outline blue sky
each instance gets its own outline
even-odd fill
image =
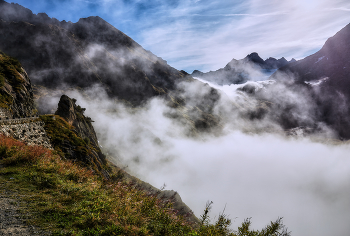
[[[146,49],[168,61],[171,66],[191,72],[195,69],[204,71],[215,70],[225,66],[232,58],[241,59],[251,52],[258,52],[263,59],[270,57],[279,58],[283,56],[289,60],[293,58],[300,59],[313,53],[320,49],[326,40],[350,22],[350,0],[344,0],[244,0],[168,0],[164,1],[158,0],[6,0],[11,2],[17,3],[30,9],[35,13],[46,12],[49,16],[62,20],[77,22],[79,18],[98,15],[131,37]]]

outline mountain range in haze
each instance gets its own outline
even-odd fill
[[[277,59],[271,57],[265,60],[264,60],[258,55],[259,54],[255,52],[248,55],[243,59],[239,60],[233,59],[223,68],[205,73],[197,70],[193,71],[191,75],[194,77],[199,77],[208,81],[215,83],[219,85],[226,85],[243,83],[252,80],[259,80],[263,77],[269,76],[274,71],[292,62],[296,62],[295,58],[288,62],[284,57]]]
[[[251,120],[269,118],[286,129],[314,126],[318,123],[323,123],[335,130],[337,137],[348,139],[350,135],[350,123],[346,118],[350,113],[348,102],[350,98],[349,79],[350,66],[347,57],[349,51],[350,25],[347,26],[327,41],[320,51],[302,60],[292,60],[269,58],[264,60],[255,52],[240,60],[232,60],[223,68],[206,73],[195,71],[190,75],[171,67],[161,58],[144,49],[132,39],[99,17],[82,18],[76,24],[51,18],[44,13],[34,14],[29,10],[19,5],[0,0],[0,35],[0,49],[9,55],[19,59],[26,70],[33,83],[39,111],[46,112],[45,105],[47,96],[52,96],[46,90],[86,89],[97,85],[106,90],[109,97],[135,105],[139,105],[151,98],[160,95],[167,95],[172,107],[181,107],[180,112],[175,117],[183,117],[197,129],[212,127],[220,124],[219,116],[212,116],[213,109],[221,95],[212,91],[192,104],[181,95],[182,88],[177,85],[184,81],[193,81],[192,76],[201,78],[219,85],[242,84],[248,81],[266,79],[273,73],[270,79],[277,80],[277,84],[268,85],[266,90],[255,93],[247,86],[241,89],[263,105],[245,115]],[[313,104],[312,119],[296,117],[295,103],[302,101],[296,101],[283,105],[276,96],[271,96],[273,89],[281,83],[301,96],[308,96],[306,103]],[[271,102],[266,106],[266,101]]]
[[[348,88],[349,82],[348,75],[350,68],[347,56],[349,49],[349,25],[327,41],[324,47],[318,52],[302,60],[297,61],[293,60],[269,58],[264,60],[256,53],[252,53],[241,60],[232,60],[223,68],[206,73],[195,71],[190,75],[169,66],[165,61],[146,50],[129,37],[99,17],[82,18],[76,23],[67,22],[48,17],[45,13],[34,14],[29,10],[17,4],[10,4],[0,0],[0,35],[0,49],[9,55],[19,59],[26,70],[33,83],[39,111],[46,112],[45,103],[47,96],[52,96],[45,90],[68,89],[83,89],[98,85],[107,91],[108,96],[135,105],[139,105],[151,98],[160,95],[170,95],[169,100],[174,106],[187,107],[180,112],[182,117],[193,123],[194,128],[213,127],[220,123],[219,118],[210,115],[221,94],[209,92],[216,95],[204,96],[193,105],[181,97],[181,89],[178,85],[184,81],[193,81],[191,76],[200,78],[221,85],[226,85],[244,83],[248,81],[266,79],[273,73],[271,78],[279,83],[287,83],[285,78],[289,78],[287,87],[300,92],[296,87],[301,87],[316,107],[313,112],[314,119],[306,123],[290,114],[296,111],[293,104],[280,104],[276,97],[259,93],[253,96],[261,102],[270,101],[272,105],[245,115],[250,119],[264,119],[266,114],[285,129],[296,128],[300,126],[309,126],[313,123],[323,123],[335,130],[339,138],[350,138],[350,123],[346,118],[350,113],[348,102],[350,95]],[[251,91],[247,86],[242,91]],[[193,111],[201,111],[200,116]]]
[[[260,101],[264,104],[267,101],[269,105],[257,112],[253,112],[253,117],[262,120],[267,116],[279,124],[286,130],[302,127],[308,130],[319,130],[318,125],[323,124],[331,128],[335,133],[335,137],[345,139],[350,139],[350,123],[347,118],[350,114],[350,106],[348,105],[350,100],[350,62],[348,58],[350,50],[350,24],[349,24],[332,37],[328,39],[322,48],[317,52],[301,60],[297,61],[293,59],[288,62],[284,57],[278,60],[271,58],[264,61],[257,53],[253,53],[241,60],[234,59],[223,68],[206,73],[198,71],[194,71],[191,75],[219,85],[242,84],[251,81],[268,79],[276,83],[263,83],[264,90],[259,89],[252,83],[248,83],[238,89]],[[283,84],[283,89],[293,92],[294,96],[287,99],[280,96],[281,84]],[[302,111],[296,111],[302,107],[298,103],[305,104],[304,111],[309,109],[309,114],[303,118],[297,115]]]

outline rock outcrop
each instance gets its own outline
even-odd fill
[[[66,95],[62,95],[60,100],[58,106],[57,110],[55,114],[60,116],[65,119],[68,123],[74,127],[73,131],[79,135],[79,136],[85,140],[89,138],[89,142],[96,148],[100,149],[99,148],[97,137],[93,127],[91,118],[84,115],[85,108],[81,108],[80,106],[75,104],[77,100],[71,99]]]
[[[44,124],[38,117],[34,116],[37,112],[34,102],[31,82],[27,74],[19,62],[15,59],[1,52],[0,53],[0,132],[6,135],[25,142],[29,145],[40,145],[50,149],[53,149],[43,127]]]
[[[75,104],[76,100],[71,99],[67,96],[63,95],[58,105],[56,115],[45,115],[40,117],[45,123],[44,127],[54,149],[64,158],[78,162],[85,166],[92,168],[96,173],[100,174],[106,178],[109,178],[109,175],[105,168],[107,161],[98,144],[97,138],[89,117],[84,116],[84,109]]]
[[[6,110],[6,116],[21,117],[26,117],[34,115],[37,113],[34,103],[32,87],[31,82],[26,72],[22,67],[20,63],[15,59],[1,52],[0,53],[0,107]]]

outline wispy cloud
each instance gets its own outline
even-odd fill
[[[333,10],[346,11],[350,11],[350,8],[340,7],[338,8],[332,8],[328,10]]]
[[[224,66],[233,58],[239,59],[254,51],[258,52],[263,58],[271,57],[302,58],[320,49],[326,39],[334,34],[350,22],[350,16],[345,13],[325,11],[329,7],[348,4],[344,1],[321,1],[313,2],[311,8],[309,3],[298,1],[289,2],[283,1],[259,1],[255,0],[242,3],[234,3],[224,8],[209,8],[204,4],[194,9],[190,5],[188,12],[195,12],[191,17],[183,18],[166,25],[161,24],[142,31],[143,36],[140,43],[155,53],[165,58],[176,68],[188,70],[190,73],[192,69],[214,70]],[[157,44],[152,44],[153,38],[158,38]],[[157,35],[161,28],[162,35]],[[185,33],[180,29],[187,28]],[[177,9],[169,9],[169,11],[177,11]],[[212,5],[220,2],[215,0]]]

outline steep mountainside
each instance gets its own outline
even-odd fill
[[[274,70],[286,65],[291,62],[296,61],[293,59],[289,62],[283,57],[277,60],[277,59],[270,57],[264,61],[258,54],[254,52],[248,55],[243,59],[239,60],[233,59],[223,68],[205,73],[201,72],[197,70],[193,71],[192,76],[201,78],[206,80],[220,85],[231,84],[238,84],[243,83],[249,80],[254,80],[255,77],[261,79],[261,77],[274,71]]]
[[[170,66],[164,60],[145,50],[129,37],[99,17],[90,17],[81,19],[76,23],[61,21],[51,18],[44,13],[36,15],[29,10],[17,4],[10,4],[4,1],[0,0],[0,49],[12,56],[17,58],[27,70],[34,85],[41,85],[50,88],[65,87],[89,87],[95,84],[101,85],[107,89],[110,96],[120,99],[124,99],[137,105],[143,100],[175,87],[175,83],[186,76]]]
[[[287,65],[281,68],[270,77],[273,79],[278,79],[285,78],[286,72],[290,78],[291,74],[296,83],[310,85],[314,94],[314,99],[317,103],[321,118],[326,124],[328,124],[338,132],[340,136],[347,139],[350,138],[350,122],[348,118],[350,114],[350,108],[349,104],[350,98],[350,62],[349,58],[350,50],[350,23],[334,36],[328,39],[322,49],[314,54],[296,62]]]
[[[27,74],[19,62],[15,59],[5,54],[0,51],[0,107],[4,109],[8,113],[7,116],[20,117],[26,117],[30,116],[35,115],[37,111],[34,105],[33,93],[30,80]]]

